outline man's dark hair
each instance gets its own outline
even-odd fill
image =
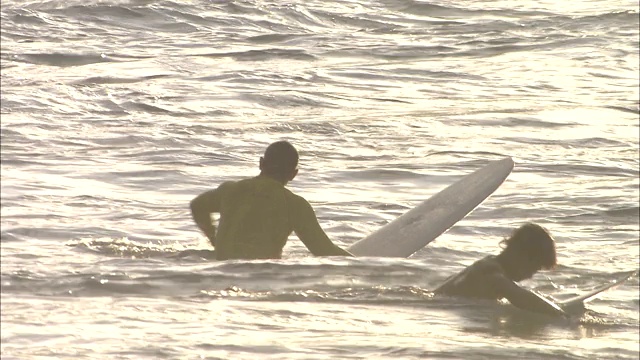
[[[287,141],[284,140],[275,142],[269,145],[266,150],[263,157],[264,161],[263,164],[266,171],[273,173],[280,174],[291,172],[297,167],[299,158],[298,153],[294,146]]]

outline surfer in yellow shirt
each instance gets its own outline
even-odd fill
[[[488,256],[474,263],[461,272],[447,279],[434,293],[447,295],[496,300],[505,298],[516,307],[530,311],[554,315],[564,315],[564,311],[559,306],[537,294],[519,286],[516,282],[530,278],[541,269],[552,269],[556,264],[556,255],[555,242],[551,235],[542,227],[536,224],[528,223],[516,229],[509,238],[502,241],[505,246],[502,252],[496,256]]]
[[[297,151],[288,141],[279,141],[269,145],[259,163],[261,172],[258,176],[238,181],[223,182],[218,188],[202,193],[191,201],[190,206],[193,219],[197,225],[207,237],[215,250],[216,260],[234,259],[279,259],[290,234],[294,232],[313,255],[320,256],[354,256],[332,243],[320,226],[312,207],[304,198],[293,193],[284,186],[298,174],[297,166],[299,157]],[[220,213],[217,232],[211,218],[211,213]]]

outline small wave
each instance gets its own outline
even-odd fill
[[[52,283],[45,275],[37,273],[25,269],[21,269],[13,272],[3,271],[1,277],[2,289],[2,293],[8,293],[31,292],[35,289],[45,288]]]
[[[571,176],[582,175],[612,176],[633,177],[638,177],[640,174],[639,170],[634,169],[603,165],[589,164],[566,164],[556,163],[554,164],[549,164],[543,165],[537,168],[533,168],[530,170],[538,171],[555,176],[563,176],[569,173]]]
[[[614,106],[604,106],[604,108],[613,109],[611,110],[616,110],[629,113],[636,115],[640,114],[640,106],[636,105],[635,107]]]
[[[395,6],[389,6],[392,8],[398,8],[407,13],[412,14],[439,18],[456,17],[456,18],[463,17],[490,15],[505,17],[514,17],[521,18],[525,16],[548,16],[552,13],[540,11],[509,9],[496,9],[461,7],[439,5],[427,2],[421,2],[414,0],[403,0],[394,2]]]
[[[126,237],[113,239],[111,238],[103,238],[97,239],[87,238],[68,242],[66,245],[72,247],[80,251],[86,251],[103,255],[130,258],[150,258],[155,257],[159,258],[176,256],[176,254],[187,249],[182,244],[174,242],[166,243],[153,243],[151,242],[143,243],[136,241],[130,240]]]
[[[98,63],[110,62],[117,61],[104,54],[74,54],[52,53],[33,53],[29,54],[13,55],[13,60],[34,64],[63,67],[68,67],[79,66]]]
[[[249,102],[260,104],[268,107],[275,108],[306,107],[315,109],[318,108],[338,108],[338,105],[332,103],[320,98],[315,94],[308,94],[303,92],[284,90],[280,93],[276,93],[252,92],[253,93],[245,92],[239,97]]]
[[[75,84],[87,85],[100,84],[123,84],[134,83],[161,78],[168,77],[171,75],[149,75],[151,76],[146,76],[130,78],[125,78],[106,76],[99,76],[86,78],[75,82]]]
[[[479,120],[478,123],[487,126],[515,127],[527,127],[531,128],[552,129],[575,126],[575,124],[570,122],[555,122],[542,120],[534,118],[523,118],[507,117],[507,118],[495,120]]]
[[[11,16],[11,20],[17,24],[22,24],[33,25],[40,26],[49,23],[38,14],[34,12],[24,9],[20,9],[18,14]]]
[[[433,298],[433,293],[427,290],[414,286],[387,287],[383,286],[378,286],[354,288],[349,287],[325,292],[308,289],[278,292],[276,291],[252,292],[234,286],[226,289],[207,291],[202,291],[195,297],[204,297],[217,299],[224,298],[233,298],[247,300],[288,302],[293,301],[316,302],[343,302],[363,304],[408,305],[412,303],[428,301]]]
[[[165,109],[159,106],[147,104],[139,101],[129,101],[122,104],[121,103],[121,107],[129,111],[137,111],[146,113],[157,114],[173,114],[174,112],[170,110]]]
[[[31,239],[48,240],[69,240],[70,231],[68,227],[63,226],[23,227],[8,228],[8,226],[4,226],[1,237],[4,239],[15,241],[27,241]],[[61,216],[53,214],[37,216],[46,219],[61,219],[68,220],[67,216]],[[15,218],[25,218],[29,215],[19,215]],[[3,220],[14,218],[3,215]],[[87,229],[83,229],[80,231],[90,231],[95,229],[88,228]],[[34,218],[32,213],[30,218]],[[42,187],[35,186],[41,189]]]
[[[639,21],[638,15],[639,13],[638,11],[629,10],[625,11],[618,11],[610,12],[594,15],[590,15],[571,18],[573,22],[595,26],[602,26],[602,24],[607,24],[607,26],[611,26],[613,22],[618,22],[622,24],[636,24],[636,28]]]
[[[608,216],[615,217],[628,217],[637,219],[640,215],[640,207],[635,206],[637,207],[627,207],[617,208],[609,210],[604,211],[603,213]]]
[[[282,133],[300,132],[304,134],[309,134],[331,136],[338,136],[347,131],[339,124],[327,122],[303,122],[297,123],[287,122],[285,123],[278,123],[270,125],[266,128],[269,132]]]
[[[254,43],[263,44],[267,44],[287,42],[293,40],[303,38],[311,36],[307,34],[287,34],[275,33],[271,34],[251,36],[246,39]]]
[[[231,57],[239,61],[265,61],[275,59],[283,60],[282,59],[309,61],[317,58],[301,49],[292,49],[270,48],[272,49],[258,50],[252,50],[236,52],[212,53],[198,55],[204,57],[216,58],[227,57]]]
[[[467,57],[465,56],[483,58],[519,52],[554,51],[565,48],[573,48],[581,46],[593,46],[604,45],[605,40],[595,37],[586,37],[582,38],[571,38],[547,41],[541,40],[531,44],[517,43],[505,45],[495,45],[488,44],[488,46],[477,47],[459,52],[455,54],[456,56]]]
[[[441,151],[428,153],[426,156],[451,156],[457,159],[464,158],[470,158],[468,157],[474,158],[478,155],[483,156],[496,156],[501,158],[509,156],[501,153],[482,151],[457,151],[451,150],[449,151]],[[476,166],[487,164],[485,160],[481,160],[473,159],[471,165]],[[454,164],[456,167],[460,164]],[[482,161],[482,163],[479,162]]]
[[[418,77],[422,78],[443,79],[449,80],[450,79],[455,81],[468,80],[487,81],[488,79],[484,76],[469,73],[465,72],[443,71],[436,71],[424,69],[411,69],[409,68],[405,69],[401,68],[395,71],[398,74],[406,75],[410,76],[414,78]]]
[[[144,17],[144,15],[141,11],[143,8],[136,10],[123,6],[115,5],[109,5],[93,4],[89,5],[73,5],[58,9],[50,12],[67,14],[74,17],[86,16],[103,17],[108,17],[122,19],[130,19],[132,20]]]
[[[538,145],[551,145],[562,146],[570,148],[600,148],[608,146],[625,146],[626,143],[611,139],[598,137],[574,139],[564,139],[560,141],[550,138],[543,138],[537,137],[533,138],[529,137],[504,137],[501,139],[520,143]]]
[[[340,177],[347,178],[352,181],[372,181],[383,182],[398,181],[412,179],[423,179],[425,175],[408,170],[394,169],[372,169],[370,170],[366,170],[342,172],[338,172]]]

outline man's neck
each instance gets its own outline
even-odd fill
[[[258,175],[260,176],[268,178],[280,183],[284,186],[286,186],[288,182],[288,181],[283,179],[283,178],[267,173],[264,171],[260,171],[262,172]]]

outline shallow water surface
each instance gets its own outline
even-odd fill
[[[499,252],[498,242],[524,221],[537,222],[549,229],[557,241],[559,266],[521,284],[561,300],[609,282],[619,272],[639,268],[639,22],[637,3],[627,1],[551,2],[366,0],[326,2],[108,0],[104,1],[5,1],[2,5],[1,100],[1,294],[3,359],[251,359],[323,359],[428,358],[459,359],[638,359],[639,323],[638,276],[588,303],[583,317],[559,321],[527,313],[504,303],[485,303],[432,296],[431,290],[449,276],[481,257]],[[301,151],[300,175],[288,186],[311,202],[324,229],[334,241],[345,248],[490,160],[511,156],[517,165],[504,184],[484,203],[431,244],[408,259],[358,258],[314,258],[293,235],[281,261],[214,262],[209,246],[190,219],[188,204],[194,196],[223,182],[257,174],[258,160],[267,144],[280,138],[292,141]]]

